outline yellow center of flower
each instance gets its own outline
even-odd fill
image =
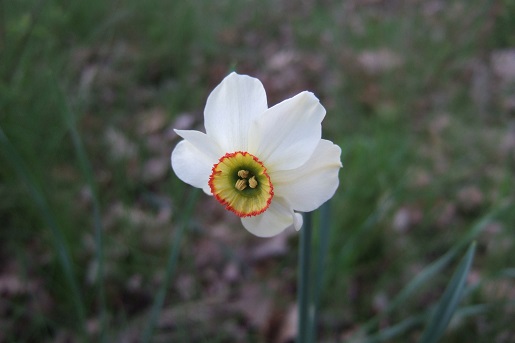
[[[250,153],[238,151],[233,153],[228,153],[221,158],[218,163],[213,166],[209,182],[210,189],[215,198],[229,210],[241,217],[245,217],[258,215],[264,212],[270,205],[273,195],[273,187],[266,169],[261,161]]]

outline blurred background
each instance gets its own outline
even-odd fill
[[[343,148],[339,188],[323,215],[315,214],[314,222],[330,218],[329,240],[324,263],[314,268],[323,273],[317,329],[319,342],[416,342],[427,314],[440,297],[469,242],[477,241],[477,253],[469,276],[466,294],[442,342],[515,342],[515,288],[515,2],[508,0],[382,0],[311,0],[127,1],[0,0],[0,342],[73,342],[88,341],[137,342],[156,313],[152,342],[292,342],[295,332],[295,308],[298,234],[291,230],[271,239],[259,239],[242,228],[240,221],[211,198],[180,182],[169,168],[170,153],[179,139],[171,128],[203,129],[203,108],[209,92],[232,70],[261,79],[271,106],[305,89],[316,93],[327,110],[323,135]],[[418,274],[426,277],[405,297],[397,297]],[[164,284],[162,312],[151,310]],[[175,243],[180,249],[174,269],[170,252]],[[321,238],[315,227],[315,247]]]

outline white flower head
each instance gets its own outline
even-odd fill
[[[193,130],[175,130],[184,140],[178,143],[171,155],[172,168],[181,180],[195,187],[202,188],[206,194],[212,195],[222,204],[241,218],[244,227],[253,234],[263,237],[275,236],[291,225],[298,231],[302,225],[302,216],[295,211],[306,212],[313,211],[334,195],[339,183],[338,172],[342,165],[340,161],[341,149],[330,141],[321,139],[321,124],[326,111],[314,94],[305,91],[268,109],[266,94],[263,85],[258,79],[231,72],[213,91],[208,97],[204,113],[206,134]]]

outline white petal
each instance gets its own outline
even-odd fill
[[[270,206],[263,214],[251,217],[245,217],[241,219],[244,227],[253,234],[260,237],[268,237],[275,236],[294,223],[294,212],[285,204],[284,200],[274,197]]]
[[[209,177],[212,171],[212,167],[215,162],[211,157],[197,149],[194,145],[187,141],[183,140],[177,144],[171,155],[171,161],[172,167],[177,176],[184,182],[198,188],[202,188],[205,193],[211,195],[210,188],[208,184]]]
[[[341,166],[340,156],[342,151],[338,146],[327,140],[321,140],[310,159],[302,166],[294,170],[273,172],[270,175],[274,188],[274,193],[278,196],[285,198],[294,210],[304,212],[313,211],[333,196],[339,184],[338,173]]]
[[[196,148],[204,153],[214,160],[213,165],[220,158],[226,154],[219,146],[215,141],[205,134],[199,131],[193,130],[174,130],[178,135],[186,140],[190,143]]]
[[[247,151],[249,131],[249,127],[253,120],[268,109],[266,94],[262,83],[257,79],[244,75],[239,75],[235,73],[231,73],[218,85],[208,97],[204,113],[205,126],[207,134],[215,139],[226,152],[243,151]]]
[[[250,133],[248,151],[263,161],[269,170],[287,170],[297,168],[306,162],[312,154],[321,138],[321,122],[325,115],[325,109],[311,92],[302,92],[294,97],[286,100],[272,107],[257,119]]]

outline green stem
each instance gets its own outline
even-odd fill
[[[328,201],[321,206],[318,217],[319,217],[319,225],[317,230],[319,241],[315,265],[314,277],[313,302],[313,309],[314,307],[310,328],[310,333],[309,340],[312,342],[316,342],[316,325],[321,292],[323,287],[325,266],[329,246],[330,224],[330,201]]]
[[[304,226],[301,230],[300,236],[299,262],[298,283],[298,322],[297,343],[307,343],[310,336],[311,321],[310,310],[311,305],[310,300],[310,271],[311,249],[312,219],[312,213],[306,213],[304,219]]]

